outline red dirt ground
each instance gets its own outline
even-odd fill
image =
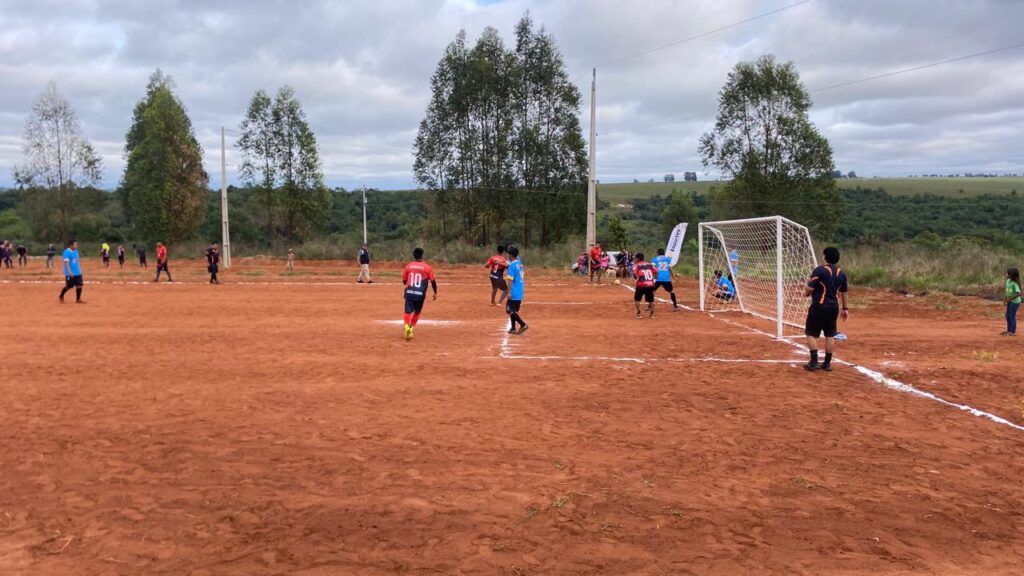
[[[107,575],[650,574],[873,574],[1024,574],[1024,432],[925,399],[887,389],[845,366],[830,374],[805,374],[792,347],[742,328],[768,327],[736,314],[671,313],[661,304],[655,320],[633,320],[631,293],[613,285],[595,287],[561,273],[527,270],[526,335],[505,337],[505,314],[491,306],[483,267],[440,268],[440,299],[426,304],[424,319],[458,321],[449,325],[423,324],[408,344],[399,325],[402,303],[396,265],[377,269],[377,284],[357,285],[352,264],[300,262],[296,275],[283,275],[281,262],[239,260],[220,286],[206,286],[202,263],[171,261],[178,283],[154,285],[138,269],[104,271],[91,259],[84,263],[87,305],[57,304],[58,279],[35,260],[27,271],[0,270],[4,359],[0,371],[0,574]],[[1024,424],[1021,340],[997,337],[1002,328],[999,305],[972,298],[915,298],[853,289],[854,309],[838,357],[882,371],[906,383]],[[794,364],[709,362],[708,358],[790,361]],[[680,291],[683,302],[694,306],[695,284],[689,280]]]

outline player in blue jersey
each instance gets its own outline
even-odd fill
[[[738,275],[739,267],[739,262],[740,258],[738,252],[734,249],[728,253],[730,273],[730,279]]]
[[[671,257],[667,256],[664,249],[659,248],[657,251],[658,255],[649,262],[656,267],[657,275],[654,287],[654,293],[659,288],[663,288],[669,293],[673,307],[673,312],[678,312],[679,308],[674,290],[672,281],[674,277],[671,264]]]
[[[524,295],[524,271],[518,248],[511,244],[506,250],[509,260],[505,278],[509,286],[508,300],[506,302],[506,311],[509,315],[511,324],[508,334],[523,334],[529,326],[520,317],[519,312]],[[516,327],[517,323],[521,325],[517,331]]]
[[[716,270],[714,273],[716,289],[713,295],[716,298],[727,301],[730,301],[734,299],[736,294],[734,286],[727,276],[723,275],[722,271]]]
[[[72,240],[68,244],[63,253],[63,270],[66,282],[59,296],[59,301],[63,304],[65,295],[73,286],[76,291],[76,303],[84,303],[81,298],[83,287],[83,282],[77,241]]]

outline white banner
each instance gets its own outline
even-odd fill
[[[685,235],[687,228],[687,223],[680,223],[672,231],[666,247],[666,255],[671,258],[671,265],[675,266],[678,261],[683,245]]]

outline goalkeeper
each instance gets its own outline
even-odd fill
[[[836,247],[827,247],[823,252],[825,264],[816,268],[812,273],[805,288],[805,295],[811,297],[805,328],[805,333],[810,354],[810,362],[803,367],[809,371],[823,370],[830,371],[834,345],[834,340],[837,330],[837,320],[840,314],[845,321],[848,317],[848,308],[847,297],[848,285],[846,275],[838,265],[840,254]],[[819,365],[818,358],[819,338],[823,333],[825,337],[825,360]]]

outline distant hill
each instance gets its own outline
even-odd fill
[[[836,181],[840,189],[854,189],[858,188],[877,189],[882,188],[891,195],[904,196],[928,193],[955,198],[960,197],[969,197],[987,194],[1001,195],[1010,193],[1015,190],[1020,194],[1024,194],[1024,177],[931,177],[905,178],[868,178],[840,179]],[[613,204],[636,198],[649,198],[656,195],[666,196],[676,189],[686,192],[694,191],[699,195],[705,195],[712,185],[724,185],[726,181],[694,181],[686,182],[598,183],[598,197]]]

